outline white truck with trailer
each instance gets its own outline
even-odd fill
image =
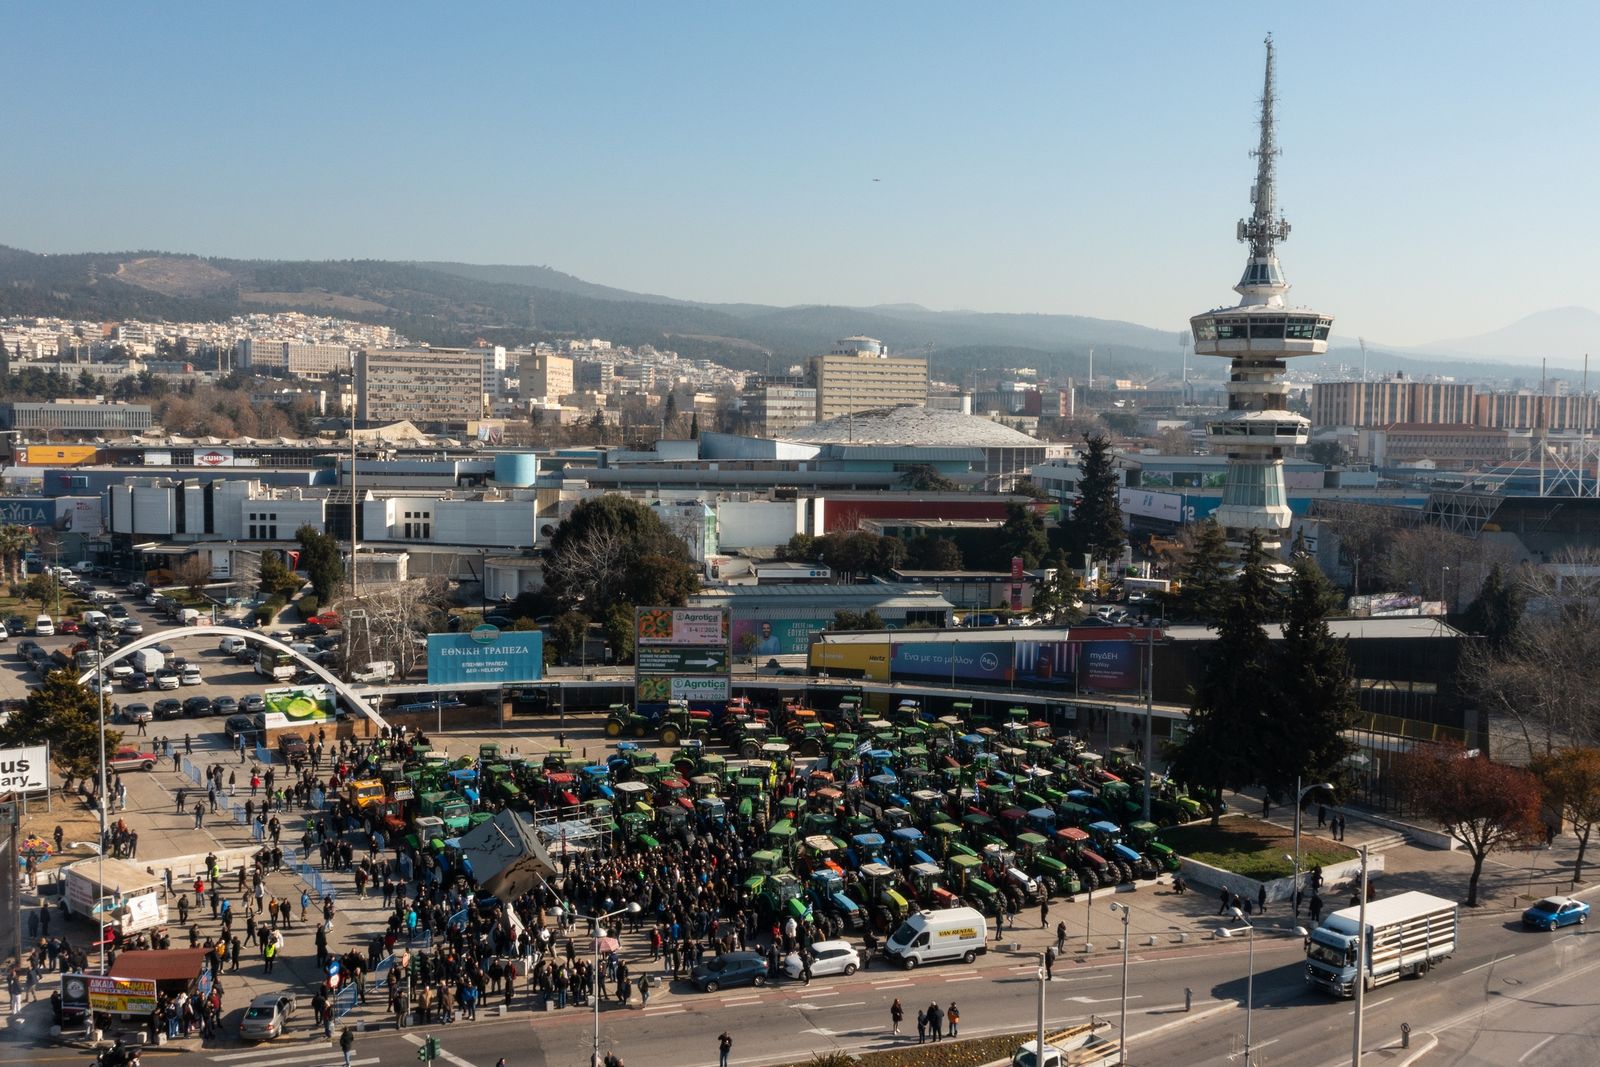
[[[1352,997],[1355,993],[1357,944],[1364,939],[1362,982],[1367,989],[1410,976],[1422,977],[1436,964],[1454,954],[1458,936],[1458,904],[1426,893],[1413,891],[1366,903],[1364,928],[1359,904],[1331,914],[1307,937],[1307,982],[1337,996]]]

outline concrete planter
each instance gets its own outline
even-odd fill
[[[1291,900],[1294,880],[1289,877],[1270,880],[1265,883],[1184,857],[1181,861],[1180,872],[1187,882],[1220,891],[1225,889],[1254,904],[1264,883],[1268,900],[1282,902]],[[1329,887],[1351,882],[1359,877],[1360,865],[1359,857],[1347,861],[1323,866],[1323,894],[1326,898]],[[1384,871],[1384,857],[1381,852],[1369,856],[1369,877]],[[1302,872],[1302,888],[1308,888],[1308,869]]]

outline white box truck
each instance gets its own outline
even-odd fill
[[[75,863],[63,869],[65,903],[70,912],[94,920],[97,914],[107,928],[116,929],[123,937],[164,926],[168,923],[167,907],[163,900],[162,879],[133,862],[111,859],[91,859]]]
[[[1423,976],[1433,965],[1453,954],[1457,942],[1458,908],[1456,902],[1414,891],[1366,903],[1364,931],[1359,905],[1331,913],[1307,938],[1307,982],[1337,996],[1352,997],[1355,991],[1357,938],[1365,938],[1363,981],[1367,989],[1411,975]]]
[[[908,969],[924,964],[953,959],[968,963],[987,951],[987,929],[984,917],[977,909],[965,907],[920,911],[907,918],[888,939],[884,951],[886,957]]]

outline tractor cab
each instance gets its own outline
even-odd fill
[[[768,916],[775,918],[794,918],[798,921],[810,921],[813,916],[812,908],[806,898],[805,885],[793,874],[786,871],[767,878],[761,889],[758,904]]]
[[[824,835],[812,835],[805,838],[800,844],[799,863],[806,870],[814,872],[826,868],[842,875],[844,868],[840,862],[844,857],[844,849],[833,839]]]
[[[614,799],[615,791],[610,781],[611,777],[610,768],[604,764],[596,765],[583,766],[579,773],[580,794],[586,798],[603,798],[609,800]]]
[[[811,872],[808,880],[809,894],[815,909],[831,911],[838,915],[848,929],[858,929],[864,924],[864,914],[860,904],[846,893],[842,873],[831,867],[819,867]]]
[[[856,866],[860,867],[870,863],[883,864],[886,841],[881,834],[871,832],[856,834],[850,841]]]

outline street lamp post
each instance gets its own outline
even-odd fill
[[[1122,963],[1121,1000],[1119,1026],[1118,1067],[1123,1067],[1126,1063],[1126,1044],[1127,1040],[1126,1017],[1128,996],[1129,926],[1132,910],[1120,902],[1112,901],[1110,907],[1113,912],[1120,912],[1124,931],[1122,941]]]
[[[1326,782],[1316,783],[1300,788],[1301,778],[1297,776],[1296,784],[1297,788],[1294,819],[1294,878],[1291,897],[1291,907],[1295,907],[1295,897],[1300,893],[1301,861],[1301,847],[1300,842],[1303,804],[1305,797],[1315,790],[1323,789],[1334,792],[1334,785]]]
[[[593,980],[591,993],[594,1005],[591,1066],[596,1067],[601,1063],[600,1048],[600,993],[599,989],[600,959],[599,944],[604,931],[601,923],[621,914],[638,914],[641,910],[638,902],[631,902],[626,906],[598,916],[588,916],[572,911],[568,911],[558,905],[551,910],[559,917],[564,916],[591,923],[593,930]]]
[[[1363,1009],[1367,947],[1366,906],[1368,883],[1368,846],[1364,844],[1361,848],[1359,894],[1358,928],[1354,979],[1353,984],[1354,1008],[1354,1024],[1352,1054],[1352,1067],[1360,1067],[1362,1053],[1363,1031]]]
[[[1255,927],[1239,908],[1229,908],[1232,919],[1243,923],[1248,931],[1246,1018],[1243,1061],[1245,1067],[1252,1067],[1253,1031],[1253,949]],[[1226,927],[1218,931],[1224,936],[1231,937],[1236,932]]]
[[[104,644],[101,633],[96,630],[98,722],[99,773],[98,812],[99,816],[98,869],[99,892],[103,900],[104,884],[104,863],[107,840],[107,764],[105,740],[106,716],[104,659]],[[99,973],[103,976],[106,972],[105,925],[103,916],[97,911],[99,950]]]

